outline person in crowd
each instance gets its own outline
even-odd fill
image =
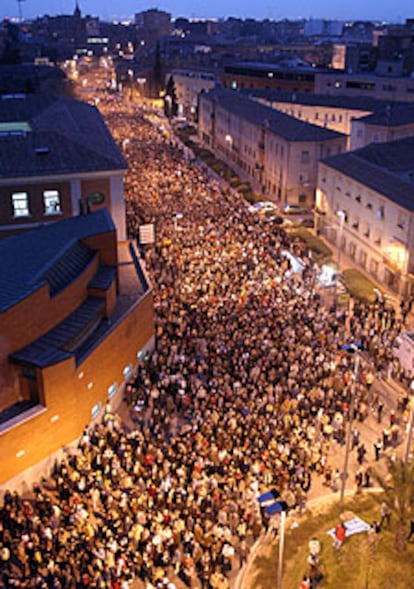
[[[35,487],[29,499],[6,492],[1,508],[0,549],[3,585],[35,588],[128,587],[137,578],[147,587],[173,587],[176,577],[187,586],[226,588],[235,560],[245,563],[249,547],[264,530],[257,498],[264,490],[275,487],[290,509],[303,509],[314,478],[320,476],[334,490],[338,488],[339,471],[330,464],[330,450],[344,444],[354,365],[341,348],[350,331],[369,350],[378,373],[389,363],[388,350],[401,325],[393,312],[356,302],[350,318],[323,306],[317,287],[317,269],[304,242],[276,227],[267,217],[252,214],[243,198],[214,178],[146,118],[116,96],[109,95],[98,103],[129,164],[125,187],[128,235],[137,240],[141,223],[155,223],[156,244],[141,248],[142,260],[152,280],[155,315],[155,349],[139,362],[137,373],[126,389],[126,400],[133,416],[134,428],[129,430],[108,405],[102,422],[85,429],[76,449],[55,466],[51,479]],[[354,387],[356,414],[362,422],[368,416],[368,387],[361,381]],[[303,271],[295,273],[287,252],[302,259]],[[345,529],[338,523],[334,545],[339,548],[345,538]],[[311,586],[309,577],[303,578],[302,587]],[[360,447],[359,437],[355,433],[354,446]]]

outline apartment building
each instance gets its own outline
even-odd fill
[[[310,207],[314,205],[318,161],[322,158],[343,152],[346,148],[346,136],[335,131],[307,123],[273,109],[236,92],[222,89],[217,89],[200,96],[200,106],[198,130],[201,141],[221,158],[225,160],[243,177],[248,178],[256,191],[282,204],[291,203],[300,203]]]
[[[126,239],[126,228],[123,185],[123,179],[128,166],[96,107],[67,97],[48,94],[13,94],[0,96],[0,238],[48,223],[78,215],[81,211],[93,211],[107,206],[116,225],[118,240]]]
[[[338,96],[361,96],[394,101],[414,102],[414,78],[407,76],[378,75],[371,72],[363,73],[348,73],[344,71],[336,70],[321,72],[323,71],[315,72],[314,87],[314,92],[318,94],[326,94]]]
[[[338,96],[303,93],[278,92],[266,90],[253,90],[242,91],[247,95],[269,106],[306,122],[321,126],[343,133],[348,136],[347,148],[351,150],[360,148],[372,142],[387,142],[414,135],[414,109],[411,103],[393,102],[360,96]]]
[[[154,326],[152,290],[141,267],[134,245],[117,241],[116,229],[107,209],[103,208],[95,212],[47,224],[0,241],[0,331],[2,335],[0,358],[2,384],[0,392],[0,452],[2,459],[0,483],[18,478],[25,469],[53,464],[53,454],[78,438],[87,424],[102,416],[106,403],[118,404],[122,398],[124,381],[132,374],[140,353],[153,346]]]
[[[197,113],[199,96],[202,92],[206,92],[214,88],[217,84],[216,76],[213,72],[205,70],[191,69],[181,69],[173,69],[167,78],[168,79],[171,75],[174,81],[178,107],[178,114],[186,117],[190,119],[195,119]]]
[[[327,158],[319,163],[316,197],[316,226],[318,231],[338,247],[374,278],[394,291],[397,295],[406,296],[414,292],[414,137],[409,138],[382,144],[370,144],[362,149]]]

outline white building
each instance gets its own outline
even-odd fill
[[[200,139],[222,159],[228,162],[231,167],[243,177],[248,178],[255,190],[270,199],[282,203],[298,203],[312,207],[314,204],[318,161],[322,158],[345,151],[346,147],[346,136],[335,131],[301,121],[257,102],[235,91],[219,89],[200,95],[200,105],[198,129]]]
[[[329,158],[319,163],[316,197],[316,225],[319,232],[338,247],[374,278],[402,296],[410,294],[414,291],[414,221],[414,137],[382,144],[372,144],[362,149]],[[338,211],[343,211],[343,215],[338,216]]]
[[[178,114],[188,117],[190,119],[194,119],[197,113],[198,101],[198,97],[202,92],[206,92],[214,88],[217,84],[217,80],[215,74],[210,71],[204,71],[192,69],[175,69],[167,76],[167,80],[171,75],[174,81],[178,106]]]

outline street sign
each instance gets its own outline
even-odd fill
[[[152,244],[154,243],[155,239],[155,237],[154,224],[144,224],[139,227],[139,240],[141,245]]]

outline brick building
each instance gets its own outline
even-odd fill
[[[116,229],[107,208],[95,212],[51,223],[0,241],[0,331],[1,335],[0,358],[0,428],[1,482],[8,481],[26,469],[35,465],[80,436],[85,425],[102,414],[105,403],[119,401],[124,380],[132,373],[139,355],[153,344],[153,306],[152,291],[132,244],[117,242]]]
[[[98,110],[93,106],[67,97],[37,94],[16,94],[0,96],[0,238],[47,223],[78,215],[81,210],[96,210],[106,205],[117,227],[118,240],[123,241],[126,237],[125,214],[123,196],[123,179],[127,166],[125,160],[108,130]]]
[[[264,89],[269,89],[301,92],[314,92],[315,88],[315,75],[316,69],[310,66],[292,67],[288,67],[281,65],[257,62],[235,62],[224,66],[223,72],[220,75],[221,84],[224,88],[235,89],[251,88]]]

